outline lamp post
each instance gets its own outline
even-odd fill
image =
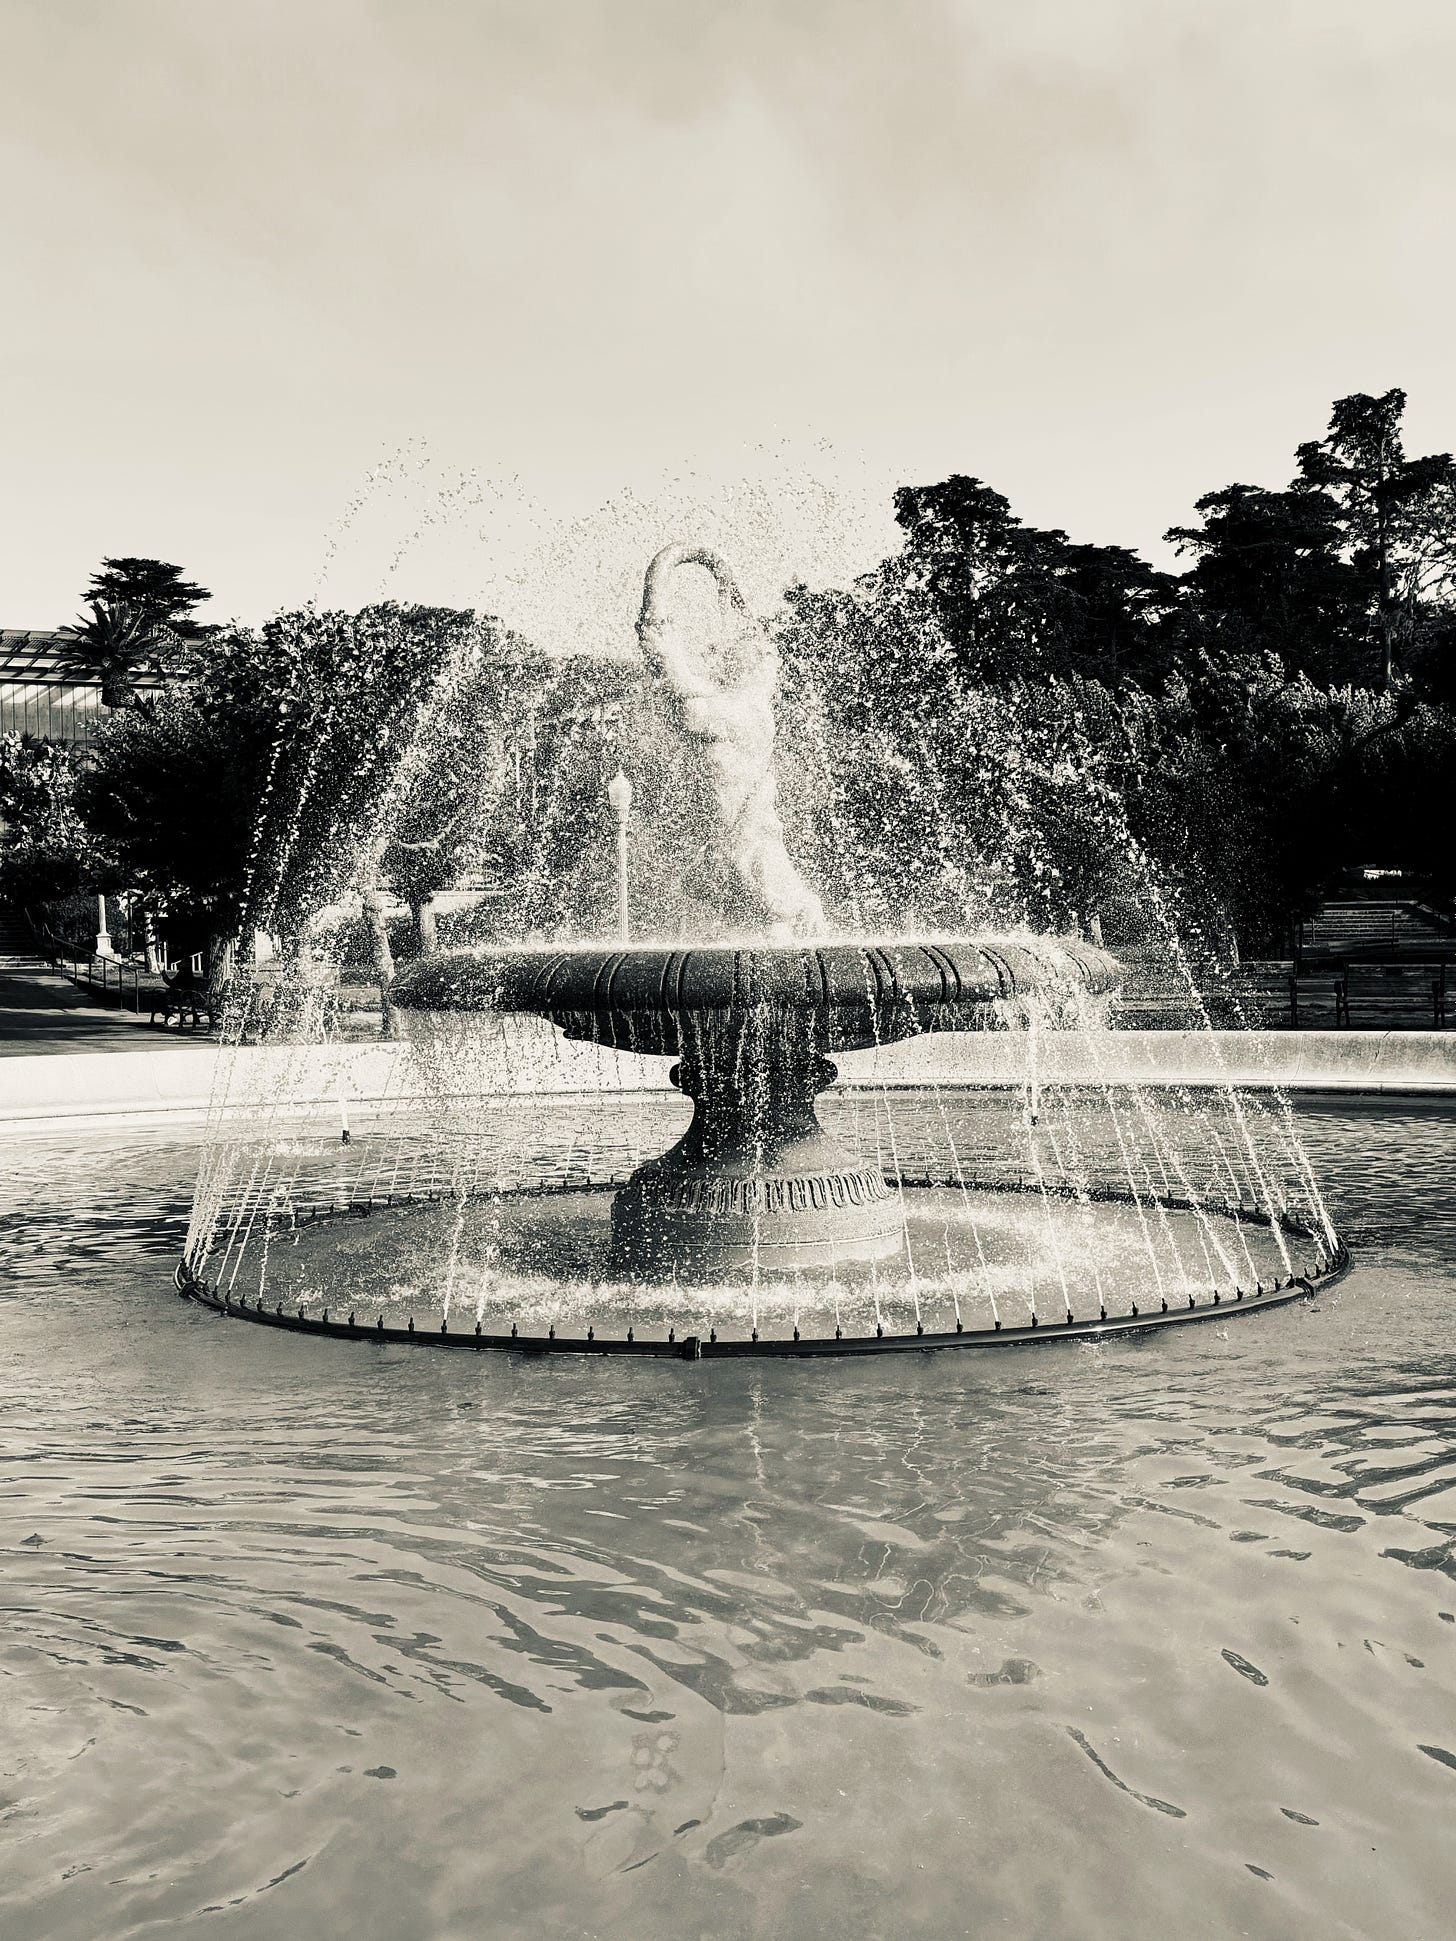
[[[627,831],[633,793],[629,779],[620,767],[606,785],[607,799],[615,817],[616,837],[618,927],[619,940],[624,944],[628,942],[630,933],[628,891],[628,846]]]

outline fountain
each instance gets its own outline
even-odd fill
[[[864,1155],[820,1121],[817,1101],[838,1076],[835,1058],[886,1054],[933,1034],[994,1034],[1036,1047],[1045,1027],[1090,1030],[1121,982],[1117,960],[1081,939],[987,936],[837,937],[787,850],[773,762],[777,654],[718,552],[673,544],[650,562],[637,629],[644,664],[679,742],[711,785],[710,869],[744,934],[631,944],[623,894],[615,943],[451,949],[402,967],[392,994],[427,1068],[431,1027],[544,1019],[552,1046],[639,1073],[671,1059],[670,1083],[693,1105],[688,1127],[663,1151],[638,1127],[631,1170],[581,1179],[519,1165],[509,1144],[454,1119],[481,1096],[459,1078],[459,1043],[437,1060],[437,1107],[342,1180],[277,1163],[286,1141],[218,1167],[209,1203],[195,1214],[182,1289],[224,1311],[306,1331],[464,1346],[659,1353],[853,1352],[1116,1333],[1301,1298],[1345,1261],[1286,1125],[1281,1133],[1311,1204],[1297,1205],[1276,1185],[1251,1129],[1253,1110],[1229,1090],[1225,1125],[1201,1115],[1197,1156],[1179,1150],[1166,1109],[1100,1071],[1081,1082],[1105,1119],[1100,1158],[1083,1107],[1041,1131],[1039,1081],[1029,1068],[1013,1122],[1027,1159],[1010,1171],[985,1149],[970,1170],[934,1079],[928,1142],[939,1165],[918,1172],[888,1110],[868,1128],[875,1150]],[[668,589],[689,566],[712,576],[725,642],[716,668],[675,628]],[[386,1321],[388,1302],[418,1284],[444,1283],[439,1328]],[[616,1105],[583,1085],[578,1065],[567,1113],[606,1122]],[[369,1247],[337,1241],[339,1213],[373,1213]],[[474,1331],[448,1325],[458,1289],[474,1289]],[[1010,1261],[1018,1251],[1026,1317],[1007,1314]],[[264,1300],[271,1275],[289,1286],[297,1311]],[[620,777],[612,795],[621,844],[630,792]],[[1007,1218],[1008,1192],[1033,1195],[1030,1218]],[[343,1265],[347,1322],[326,1305]],[[257,1298],[231,1291],[257,1268]],[[989,1318],[967,1326],[967,1309],[984,1300]],[[357,1319],[365,1288],[377,1319]]]
[[[913,1034],[965,1028],[984,1020],[995,1004],[1041,995],[1051,980],[1064,992],[1110,993],[1120,980],[1116,961],[1089,946],[1063,946],[1054,968],[1027,947],[987,940],[786,942],[788,936],[826,930],[823,908],[786,851],[773,771],[775,657],[724,559],[709,549],[670,544],[648,567],[638,633],[647,666],[663,685],[682,733],[702,750],[719,804],[723,866],[736,876],[738,893],[763,912],[770,942],[685,949],[584,949],[451,954],[416,963],[396,986],[404,1009],[494,1009],[538,1014],[571,1037],[629,1052],[674,1058],[671,1080],[695,1104],[691,1125],[671,1150],[642,1164],[614,1197],[609,1273],[636,1278],[712,1280],[735,1275],[829,1269],[888,1259],[902,1247],[902,1212],[880,1169],[848,1152],[819,1125],[814,1100],[838,1075],[830,1053],[882,1046]],[[753,646],[734,681],[722,683],[674,637],[666,593],[671,574],[691,565],[713,575],[724,621],[737,622]]]

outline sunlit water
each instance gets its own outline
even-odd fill
[[[0,1221],[4,1591],[0,1931],[11,1941],[169,1934],[449,1936],[1446,1935],[1456,1880],[1449,1830],[1456,1805],[1456,1356],[1456,1109],[1307,1111],[1308,1140],[1357,1266],[1315,1303],[1122,1344],[820,1364],[524,1361],[319,1342],[216,1319],[171,1292],[196,1153],[182,1137],[130,1133],[0,1146],[9,1210]]]

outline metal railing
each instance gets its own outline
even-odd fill
[[[79,987],[84,984],[93,993],[99,992],[103,1003],[109,1002],[113,990],[117,1008],[124,1008],[129,995],[134,1014],[141,1015],[144,994],[150,1004],[157,995],[156,982],[140,963],[114,956],[103,956],[57,936],[46,927],[39,932],[40,948],[49,961]]]
[[[83,982],[92,993],[99,992],[103,1003],[108,1002],[110,992],[115,991],[117,1008],[123,1008],[129,995],[133,1012],[139,1016],[142,1009],[142,967],[117,958],[99,957],[92,953],[85,958],[69,960],[64,967],[79,987]]]

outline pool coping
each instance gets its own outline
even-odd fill
[[[410,1044],[374,1042],[305,1046],[160,1046],[135,1052],[18,1055],[0,1059],[0,1135],[123,1123],[139,1126],[203,1123],[215,1114],[243,1118],[282,1099],[297,1114],[338,1113],[341,1101],[363,1108],[412,1096],[441,1097],[419,1082],[409,1093],[399,1083]],[[1037,1082],[1043,1089],[1102,1089],[1109,1085],[1196,1090],[1279,1090],[1294,1096],[1436,1097],[1456,1094],[1456,1032],[1126,1032],[1046,1035],[1039,1044]],[[839,1088],[846,1091],[1005,1090],[1026,1086],[1026,1044],[1020,1032],[925,1035],[872,1051],[838,1055]],[[669,1090],[666,1061],[563,1041],[543,1025],[541,1034],[512,1033],[494,1086],[482,1084],[476,1095],[658,1093]],[[1116,1068],[1106,1061],[1109,1044],[1116,1047]]]

